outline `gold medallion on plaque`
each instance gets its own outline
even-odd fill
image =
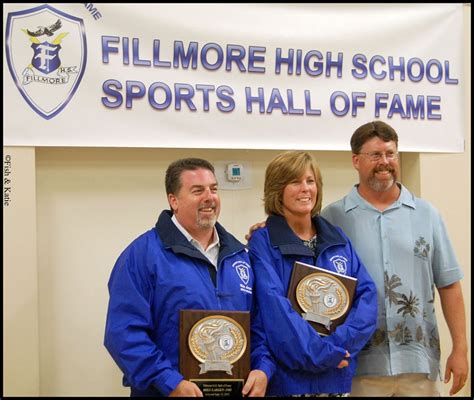
[[[189,332],[188,343],[192,355],[199,361],[203,363],[199,365],[201,369],[199,374],[203,374],[209,371],[224,371],[231,376],[232,364],[241,358],[245,351],[247,346],[247,338],[244,330],[241,325],[230,317],[219,315],[211,315],[196,322]]]
[[[348,291],[344,284],[335,276],[321,272],[306,275],[298,284],[296,290],[296,298],[299,305],[305,312],[302,316],[307,320],[322,324],[329,330],[331,325],[331,321],[336,319],[345,314],[349,307],[350,299]]]

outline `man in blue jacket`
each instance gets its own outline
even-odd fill
[[[202,392],[196,384],[183,378],[179,370],[179,309],[190,309],[255,311],[252,291],[254,278],[248,255],[243,245],[216,222],[220,211],[220,199],[217,191],[218,187],[212,164],[202,159],[189,158],[175,161],[168,168],[166,174],[166,190],[171,211],[165,210],[160,215],[155,227],[135,239],[120,255],[113,269],[108,285],[110,296],[107,317],[104,344],[124,375],[123,384],[131,387],[131,396],[202,396]],[[268,382],[275,368],[265,344],[265,337],[256,313],[252,311],[251,342],[251,371],[242,390],[244,396],[263,396]],[[242,286],[240,269],[247,265],[248,281]]]

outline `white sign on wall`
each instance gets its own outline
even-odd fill
[[[380,119],[392,125],[400,136],[400,151],[463,152],[464,134],[462,4],[103,4],[87,3],[65,4],[18,4],[4,4],[4,144],[10,146],[78,146],[349,150],[349,139],[355,129],[366,122]]]

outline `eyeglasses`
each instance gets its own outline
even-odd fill
[[[392,161],[398,159],[398,152],[388,151],[390,152],[384,153],[379,152],[359,153],[357,154],[367,155],[370,160],[375,162],[381,160],[385,155],[385,157],[388,161]]]

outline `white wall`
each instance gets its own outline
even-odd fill
[[[4,343],[5,393],[13,395],[23,394],[57,396],[128,395],[128,391],[121,387],[121,374],[102,345],[105,315],[108,298],[106,284],[115,259],[128,243],[145,230],[153,226],[160,211],[167,207],[164,189],[164,175],[167,165],[176,158],[190,156],[204,157],[211,161],[236,160],[252,163],[253,189],[238,191],[221,191],[222,205],[221,222],[242,241],[250,224],[265,219],[261,202],[264,173],[267,163],[278,151],[204,150],[36,148],[36,183],[33,176],[22,179],[31,190],[17,193],[26,206],[17,205],[21,211],[8,225],[4,224],[6,254],[13,258],[5,258],[4,286],[5,332]],[[470,323],[469,249],[470,233],[467,217],[470,213],[469,151],[463,154],[449,155],[430,155],[404,154],[402,160],[403,181],[415,192],[424,191],[424,197],[434,202],[443,213],[466,276],[463,284]],[[350,152],[313,152],[320,165],[324,181],[324,205],[345,195],[357,178],[351,164]],[[34,159],[31,149],[9,148],[14,160],[27,171],[34,171]],[[449,332],[441,322],[442,353],[445,358],[450,348]],[[35,212],[37,216],[37,238],[34,237]],[[36,273],[35,245],[37,241],[38,252]],[[20,153],[27,153],[26,160],[21,161]],[[30,302],[24,307],[17,307],[26,300]],[[31,385],[25,386],[25,378]]]
[[[129,391],[121,386],[121,374],[102,345],[104,325],[108,297],[106,286],[111,269],[118,255],[133,238],[153,226],[160,211],[167,207],[164,189],[164,175],[167,165],[176,158],[190,156],[202,157],[212,161],[235,160],[251,162],[254,187],[250,190],[232,191],[221,190],[222,206],[221,222],[242,241],[251,223],[265,219],[261,202],[264,173],[267,164],[278,152],[274,151],[216,150],[110,149],[36,148],[36,159],[39,327],[39,367],[40,375],[39,394],[51,396],[127,396]],[[313,152],[322,170],[324,182],[324,205],[343,196],[357,179],[349,152]],[[412,175],[403,167],[404,176],[417,176],[416,168]],[[447,331],[441,331],[442,338],[447,338]],[[13,395],[18,387],[11,385]]]
[[[36,242],[36,205],[35,182],[35,148],[5,148],[3,154],[4,173],[3,178],[3,196],[4,200],[3,213],[3,243],[4,247],[3,260],[3,372],[3,380],[5,393],[11,393],[20,396],[34,396],[39,395],[39,366],[38,305],[38,288]]]

